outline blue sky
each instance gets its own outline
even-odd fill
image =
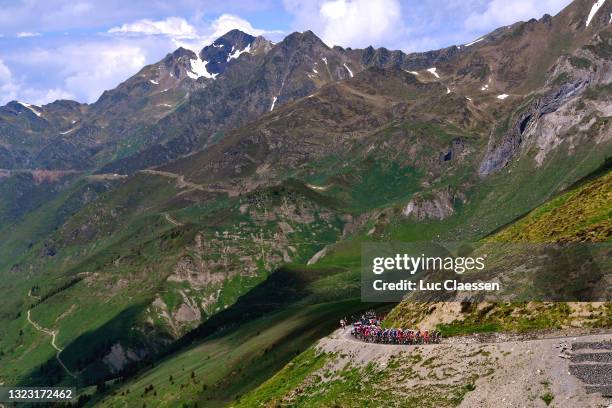
[[[180,45],[197,50],[231,29],[236,28],[277,41],[292,32],[311,29],[328,44],[354,47],[379,46],[406,51],[423,51],[468,42],[498,27],[534,17],[539,19],[544,13],[555,14],[568,4],[570,0],[450,0],[441,2],[434,0],[268,0],[252,1],[226,0],[220,1],[198,0],[0,0],[0,106],[13,99],[39,104],[47,103],[57,99],[73,99],[83,102],[94,102],[103,90],[112,88],[138,71],[142,66],[157,61]]]

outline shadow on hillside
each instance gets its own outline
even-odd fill
[[[309,284],[323,278],[342,271],[335,268],[320,269],[280,268],[272,273],[267,279],[239,298],[235,304],[216,314],[193,330],[138,362],[127,366],[119,373],[111,373],[102,359],[110,350],[113,345],[119,342],[134,349],[155,345],[143,333],[132,329],[139,316],[147,305],[143,304],[133,306],[121,312],[97,330],[85,333],[66,346],[62,354],[62,358],[70,369],[79,373],[78,387],[96,384],[115,378],[127,379],[143,369],[152,367],[159,360],[192,344],[212,336],[223,335],[245,323],[277,311],[310,295]],[[73,382],[68,376],[64,375],[55,358],[51,358],[39,368],[30,372],[21,386],[49,386]]]

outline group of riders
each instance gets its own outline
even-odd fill
[[[435,330],[431,331],[427,330],[414,330],[398,328],[385,328],[381,327],[381,322],[373,312],[368,312],[359,319],[355,319],[351,326],[351,335],[363,341],[367,342],[387,344],[435,344],[440,343],[441,339],[440,331]],[[349,321],[345,318],[340,321],[342,329],[346,328]]]

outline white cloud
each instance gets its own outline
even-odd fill
[[[25,31],[27,32],[18,32],[17,35],[18,39],[19,38],[36,37],[41,35],[40,33],[34,32],[29,32]]]
[[[465,28],[472,31],[481,30],[491,30],[505,25],[509,25],[519,21],[525,21],[532,18],[539,18],[546,13],[553,15],[557,13],[570,2],[567,0],[516,0],[512,1],[502,0],[493,0],[489,2],[484,10],[472,12],[466,19],[464,23]]]
[[[4,105],[8,102],[16,98],[18,87],[15,83],[11,72],[7,65],[0,58],[0,104]]]
[[[107,33],[113,35],[124,35],[141,37],[152,36],[165,37],[172,41],[175,47],[181,46],[198,52],[204,45],[209,44],[232,29],[238,29],[249,34],[254,35],[276,34],[279,31],[269,31],[253,27],[251,23],[246,20],[231,14],[223,14],[211,22],[199,23],[190,23],[186,19],[179,17],[171,17],[161,20],[142,19],[131,23],[109,29]]]
[[[58,88],[50,89],[37,89],[25,86],[16,79],[6,64],[0,58],[0,105],[4,105],[13,100],[19,100],[28,101],[36,105],[41,105],[59,99],[74,99],[74,95],[63,89]]]
[[[210,24],[210,32],[207,37],[212,41],[233,29],[238,29],[249,34],[256,36],[261,35],[265,35],[269,33],[278,33],[280,32],[254,28],[250,22],[237,16],[230,14],[222,14]]]
[[[118,83],[132,76],[145,65],[147,60],[147,51],[138,44],[132,44],[128,41],[94,41],[77,44],[73,44],[46,50],[41,49],[27,50],[11,56],[12,60],[27,61],[28,67],[36,67],[39,71],[53,73],[58,80],[50,83],[50,88],[32,86],[26,75],[18,78],[10,74],[7,65],[0,66],[0,86],[1,93],[0,98],[0,104],[16,99],[40,105],[59,99],[74,99],[84,102],[94,102],[104,90],[116,87]]]
[[[198,51],[204,46],[232,29],[236,28],[254,35],[266,34],[267,31],[253,27],[249,22],[237,16],[229,14],[223,14],[211,22],[191,21],[178,17],[171,17],[161,20],[142,19],[111,28],[103,35],[99,35],[95,38],[53,47],[37,48],[20,48],[6,57],[5,61],[20,67],[13,72],[22,72],[18,82],[14,76],[9,75],[10,93],[7,81],[3,82],[8,66],[0,67],[0,82],[1,86],[0,105],[17,98],[35,104],[49,103],[57,99],[75,99],[82,102],[95,102],[104,90],[113,89],[120,83],[136,73],[147,64],[158,61],[167,53],[181,46]],[[42,77],[42,85],[32,86],[32,77]],[[53,80],[44,78],[44,73],[54,74]]]
[[[63,47],[59,49],[59,57],[66,61],[62,72],[65,76],[63,89],[66,94],[78,95],[79,99],[91,102],[96,100],[104,90],[116,87],[118,83],[134,74],[146,64],[147,58],[146,51],[137,45],[117,43],[91,43],[84,45]]]
[[[264,0],[248,2],[243,0],[176,0],[170,1],[148,0],[10,0],[0,0],[0,26],[5,34],[12,35],[19,31],[37,31],[42,33],[68,31],[75,29],[89,30],[94,29],[102,29],[145,18],[174,15],[182,16],[204,14],[209,16],[224,13],[247,13],[270,9],[274,6],[271,0]]]
[[[42,105],[54,101],[62,99],[75,100],[75,95],[61,88],[52,88],[54,89],[42,90],[33,90],[29,93],[33,96],[28,100],[31,100],[33,104]]]
[[[142,19],[128,24],[124,24],[118,27],[114,27],[107,31],[112,34],[126,34],[149,35],[164,35],[176,38],[193,38],[197,37],[197,30],[183,18],[177,17],[169,17],[168,19],[155,21],[148,19]]]
[[[405,30],[402,18],[401,6],[399,0],[333,0],[313,2],[304,0],[284,0],[285,9],[295,17],[295,24],[298,29],[311,29],[321,37],[326,44],[356,47],[364,47],[370,45],[387,45],[392,44],[404,34]]]
[[[5,83],[11,80],[12,76],[11,72],[1,59],[0,60],[0,83]]]

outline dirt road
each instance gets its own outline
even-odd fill
[[[56,359],[66,372],[68,374],[73,378],[77,378],[75,374],[70,371],[61,359],[60,355],[63,349],[56,345],[56,339],[58,332],[57,330],[50,330],[43,327],[36,323],[31,317],[31,310],[27,310],[27,320],[36,330],[41,332],[51,337],[51,343],[52,347],[56,350]],[[30,296],[35,297],[31,294],[30,292]]]
[[[547,407],[545,399],[552,398],[551,406],[572,408],[579,407],[609,407],[612,401],[612,333],[581,333],[554,332],[526,335],[512,335],[500,334],[485,336],[469,336],[446,339],[440,344],[416,345],[396,345],[365,343],[351,336],[349,329],[343,330],[339,329],[330,336],[321,340],[318,344],[319,349],[339,356],[334,366],[341,370],[348,363],[359,366],[365,366],[371,363],[385,370],[397,370],[394,364],[389,364],[392,360],[411,361],[409,356],[419,355],[419,361],[436,361],[427,365],[418,363],[413,366],[415,377],[397,385],[400,390],[418,387],[444,387],[464,381],[467,376],[476,377],[475,390],[466,394],[459,407]]]

